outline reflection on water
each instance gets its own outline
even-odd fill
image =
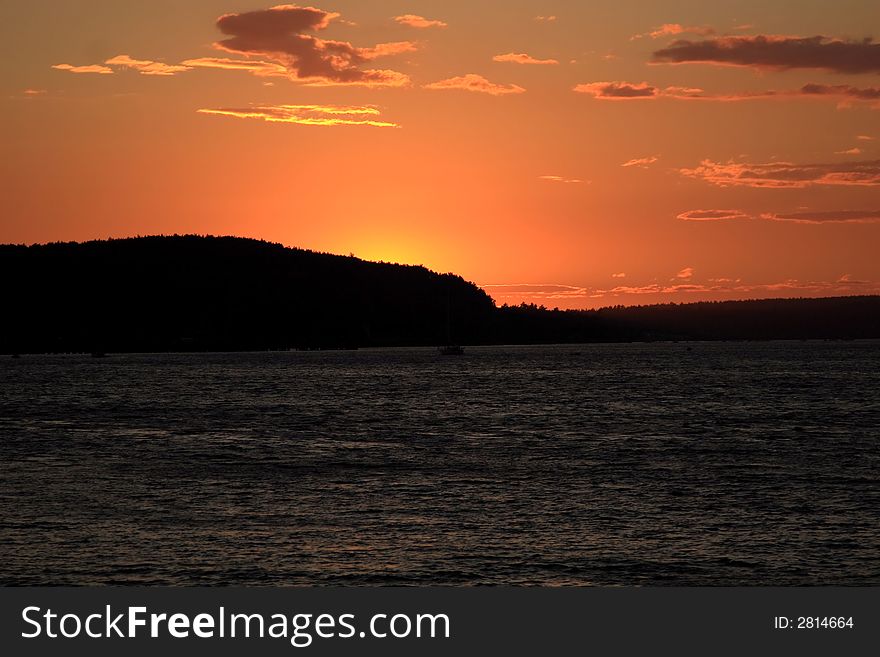
[[[880,342],[807,342],[469,348],[464,358],[443,358],[430,349],[250,354],[25,357],[0,361],[0,583],[11,584],[702,584],[880,584],[880,400]]]

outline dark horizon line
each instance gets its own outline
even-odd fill
[[[0,247],[20,247],[27,248],[51,246],[98,244],[119,241],[171,238],[203,238],[240,240],[256,242],[289,250],[342,258],[349,258],[368,263],[420,268],[434,274],[461,276],[451,271],[443,272],[434,270],[423,264],[366,259],[352,253],[347,255],[286,244],[261,238],[228,234],[194,233],[176,233],[170,234],[157,233],[153,234],[120,237],[95,238],[80,241],[74,240],[65,240],[25,243],[0,242]],[[823,296],[757,297],[749,297],[734,299],[659,302],[646,304],[637,303],[629,304],[625,303],[613,304],[591,308],[569,308],[549,307],[539,303],[500,304],[486,292],[497,309],[506,307],[515,308],[530,307],[538,308],[551,312],[574,313],[598,313],[602,311],[622,308],[635,309],[645,309],[675,306],[690,306],[702,304],[732,304],[764,301],[777,302],[804,300],[818,301],[822,300],[868,298],[880,297],[880,294],[844,294]],[[461,277],[464,281],[477,287],[485,292],[485,288],[474,282]]]

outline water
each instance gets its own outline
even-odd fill
[[[464,357],[443,357],[424,349],[309,353],[25,357],[0,360],[0,584],[475,585],[707,585],[880,584],[880,342],[796,343],[705,343],[469,348]]]

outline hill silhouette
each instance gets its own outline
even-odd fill
[[[773,300],[607,308],[595,311],[557,311],[529,305],[497,308],[486,292],[457,275],[434,273],[423,267],[370,262],[351,257],[319,253],[256,240],[230,237],[160,236],[100,241],[38,245],[0,245],[0,275],[5,283],[4,319],[0,328],[0,353],[249,350],[302,348],[315,349],[402,345],[540,343],[677,339],[880,338],[880,297]]]

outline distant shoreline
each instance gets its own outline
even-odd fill
[[[369,262],[353,257],[318,253],[250,239],[226,237],[160,236],[79,243],[61,243],[30,246],[0,245],[0,277],[9,283],[3,300],[4,320],[0,325],[0,353],[180,353],[327,350],[412,346],[578,344],[681,341],[742,341],[880,338],[880,296],[765,299],[608,307],[596,310],[557,310],[531,304],[498,307],[483,289],[455,274],[439,274],[423,267]]]

